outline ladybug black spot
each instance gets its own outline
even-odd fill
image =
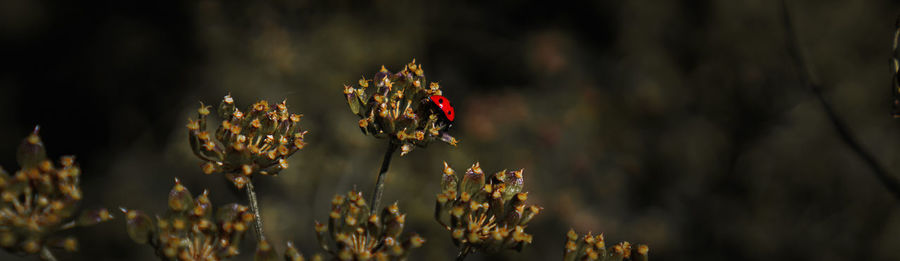
[[[438,101],[438,103],[442,103],[445,101],[441,98],[439,98]]]

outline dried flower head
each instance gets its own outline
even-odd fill
[[[305,146],[304,135],[308,132],[300,130],[299,123],[302,115],[288,113],[286,101],[272,105],[263,99],[252,105],[245,113],[236,108],[234,101],[230,95],[226,95],[218,108],[218,114],[222,121],[213,135],[206,130],[207,120],[211,108],[202,104],[198,111],[198,120],[190,120],[187,125],[191,147],[195,155],[206,162],[202,166],[202,170],[207,174],[222,172],[239,188],[243,188],[252,174],[274,175],[289,166],[286,159]]]
[[[255,261],[274,261],[279,260],[278,255],[275,249],[265,240],[258,243],[256,254],[254,258]],[[286,245],[286,249],[283,256],[283,260],[290,261],[303,261],[307,260],[294,246],[292,242],[288,241]],[[323,259],[321,255],[316,254],[312,256],[309,260],[314,261],[322,261]]]
[[[417,248],[424,244],[425,240],[416,234],[408,235],[401,235],[405,222],[406,215],[401,213],[396,203],[384,208],[380,215],[376,214],[370,214],[369,208],[360,192],[352,191],[345,196],[337,194],[332,201],[332,207],[327,224],[322,224],[317,221],[315,225],[318,240],[322,249],[330,254],[337,260],[404,260],[412,249]]]
[[[564,261],[587,260],[612,261],[629,260],[637,260],[644,261],[648,260],[649,246],[641,244],[634,247],[627,241],[616,244],[609,248],[606,247],[603,234],[592,236],[590,232],[579,240],[578,234],[572,228],[567,234],[567,241],[565,247]]]
[[[253,216],[248,207],[234,203],[226,205],[214,210],[210,201],[206,190],[194,199],[189,192],[176,178],[175,185],[168,195],[168,212],[162,216],[157,215],[154,220],[139,210],[133,210],[121,209],[127,218],[126,228],[130,237],[137,243],[152,245],[159,257],[170,260],[220,260],[232,257],[239,253],[239,244],[245,233],[250,228]]]
[[[442,112],[434,107],[429,97],[436,95],[442,95],[439,84],[434,82],[427,85],[422,67],[413,60],[397,73],[392,73],[382,66],[381,70],[371,79],[360,78],[357,88],[346,84],[343,91],[352,112],[360,117],[359,126],[364,134],[370,134],[379,138],[388,138],[401,147],[401,155],[405,155],[412,150],[414,146],[423,147],[436,139],[455,146],[458,141],[446,132],[449,127],[449,122],[442,120]],[[367,94],[366,90],[370,84],[374,84],[374,91]]]
[[[107,209],[101,209],[81,212],[76,218],[75,210],[82,197],[79,182],[81,171],[75,164],[74,156],[63,156],[58,166],[46,158],[46,151],[38,133],[39,128],[35,127],[34,131],[18,147],[17,159],[21,169],[11,176],[0,167],[0,221],[0,246],[9,252],[19,254],[33,254],[48,246],[73,251],[77,250],[77,240],[71,237],[61,238],[55,236],[56,232],[79,226],[88,226],[107,221],[114,218]]]
[[[521,192],[524,184],[523,170],[512,171],[502,170],[487,178],[482,170],[477,162],[459,179],[454,170],[444,161],[442,185],[442,191],[437,197],[435,212],[435,219],[450,232],[454,243],[460,248],[463,253],[479,250],[494,252],[505,249],[521,250],[524,245],[532,243],[532,235],[523,232],[528,224],[543,208],[535,205],[526,205],[527,193]]]

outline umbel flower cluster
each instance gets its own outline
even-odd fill
[[[534,205],[526,206],[527,193],[521,192],[524,184],[523,170],[512,171],[504,170],[487,177],[480,167],[479,163],[475,163],[461,178],[457,177],[454,170],[444,161],[442,185],[442,191],[437,197],[435,212],[435,219],[450,232],[453,241],[460,249],[463,254],[478,250],[492,252],[507,249],[521,250],[524,245],[532,243],[532,235],[523,232],[530,221],[541,211],[541,207]]]
[[[567,241],[565,247],[564,261],[587,260],[612,261],[632,260],[639,261],[644,261],[648,260],[649,246],[640,244],[634,247],[627,241],[616,244],[609,248],[606,247],[603,234],[592,236],[590,232],[579,240],[578,235],[574,230],[570,230],[567,234]]]
[[[382,66],[381,70],[375,74],[373,79],[360,78],[357,88],[350,85],[344,85],[344,94],[352,112],[360,117],[359,126],[364,134],[370,134],[379,138],[389,138],[393,144],[400,145],[401,155],[409,153],[415,146],[423,147],[436,139],[455,146],[458,141],[444,131],[450,126],[441,119],[440,110],[436,110],[430,100],[432,95],[442,95],[439,84],[434,82],[427,84],[422,66],[413,61],[405,66],[400,72],[392,73]],[[374,86],[374,91],[366,93],[371,81]]]
[[[163,215],[152,218],[139,210],[132,210],[122,209],[127,219],[126,228],[129,235],[135,242],[152,246],[160,258],[171,260],[220,260],[232,257],[239,254],[239,244],[254,218],[248,207],[233,203],[214,209],[206,191],[194,198],[187,189],[176,179],[175,184],[168,196],[168,211]]]
[[[273,261],[280,260],[277,252],[265,239],[258,244],[256,253],[253,261]],[[283,256],[281,260],[290,261],[303,261],[307,260],[296,248],[292,242],[288,241],[286,244],[286,249]],[[309,260],[314,261],[323,261],[322,257],[317,254],[312,256]]]
[[[302,115],[288,113],[286,101],[273,105],[264,100],[254,103],[245,113],[236,108],[233,98],[227,94],[217,109],[218,115],[222,120],[214,134],[207,131],[207,119],[211,108],[202,104],[198,111],[198,119],[189,121],[187,125],[191,147],[195,155],[206,162],[202,167],[203,172],[207,174],[223,172],[239,189],[249,182],[251,174],[275,175],[289,166],[286,159],[305,146],[304,135],[308,132],[300,130],[299,123]]]
[[[82,212],[76,217],[75,210],[82,197],[79,182],[81,171],[75,164],[74,157],[64,155],[57,166],[47,158],[44,146],[38,134],[38,127],[25,139],[18,148],[17,159],[21,169],[11,175],[0,168],[0,246],[8,252],[19,254],[34,254],[48,247],[62,248],[68,251],[77,251],[77,239],[72,237],[62,238],[54,236],[56,232],[79,226],[88,226],[107,221],[113,218],[107,209],[102,209]]]
[[[318,240],[322,249],[330,254],[337,260],[405,260],[411,250],[419,247],[426,241],[421,237],[415,234],[409,235],[402,235],[406,215],[401,213],[396,203],[384,208],[381,214],[370,214],[370,210],[362,196],[362,192],[350,191],[346,196],[336,195],[332,201],[332,210],[329,215],[328,224],[322,224],[317,221],[315,225]]]

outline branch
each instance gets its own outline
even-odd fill
[[[793,26],[786,0],[782,0],[783,17],[786,33],[786,43],[789,55],[797,69],[798,76],[809,88],[822,105],[825,112],[842,141],[856,154],[860,157],[889,192],[893,193],[895,198],[900,199],[900,181],[895,177],[889,174],[885,168],[879,164],[875,157],[864,148],[856,139],[851,130],[847,125],[837,114],[834,109],[827,101],[822,93],[822,86],[811,71],[806,62],[801,48],[798,42],[798,38]]]

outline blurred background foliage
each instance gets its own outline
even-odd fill
[[[51,158],[74,153],[83,172],[84,207],[127,207],[162,213],[166,206],[164,195],[176,176],[194,193],[208,187],[213,203],[244,202],[242,195],[220,177],[203,175],[187,143],[186,123],[201,101],[215,105],[229,91],[242,108],[261,98],[276,102],[286,98],[291,112],[305,113],[301,126],[309,131],[308,146],[289,160],[291,166],[278,177],[261,177],[256,181],[267,234],[280,251],[290,239],[307,255],[317,251],[312,220],[326,220],[332,195],[357,187],[369,196],[386,142],[362,135],[342,96],[342,86],[373,75],[382,64],[395,71],[415,57],[430,80],[439,82],[459,113],[453,134],[461,140],[457,148],[438,143],[393,161],[384,201],[398,201],[410,227],[429,241],[414,253],[413,260],[447,260],[456,254],[449,235],[431,218],[443,160],[461,170],[479,160],[487,172],[523,168],[529,200],[546,208],[528,227],[535,241],[521,253],[473,254],[469,260],[553,260],[561,258],[567,230],[603,232],[610,243],[624,240],[649,244],[653,260],[808,260],[900,260],[900,214],[897,203],[853,153],[839,140],[817,101],[798,78],[787,54],[779,1],[473,1],[139,1],[72,1],[6,0],[0,1],[0,127],[0,166],[15,171],[15,146],[38,123]],[[900,124],[889,117],[889,81],[888,59],[898,1],[798,1],[789,2],[800,41],[817,76],[826,84],[824,93],[862,141],[894,175],[900,175]],[[80,254],[58,253],[62,260],[154,260],[152,251],[128,240],[121,214],[114,221],[74,232],[82,238]],[[249,239],[239,260],[251,260],[253,243]],[[0,259],[16,258],[0,252]]]

